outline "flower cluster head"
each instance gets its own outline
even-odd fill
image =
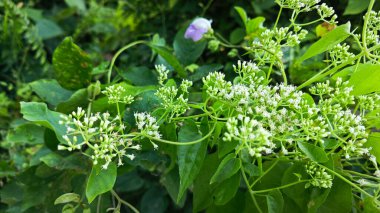
[[[160,139],[161,137],[161,135],[158,130],[159,128],[158,124],[157,126],[156,118],[147,113],[143,112],[144,113],[134,113],[135,121],[136,121],[136,125],[138,129],[143,137],[154,138]],[[158,148],[158,145],[157,145],[151,141],[152,144],[155,150],[156,149]]]
[[[376,45],[380,43],[380,37],[379,33],[380,27],[380,11],[376,12],[375,11],[371,11],[368,17],[367,27],[366,38],[365,37],[367,45],[367,46],[374,45]],[[365,17],[364,15],[364,19],[367,19],[366,15]]]
[[[330,57],[331,59],[331,63],[335,66],[340,65],[338,64],[344,63],[349,60],[353,58],[355,55],[349,51],[350,46],[344,43],[343,45],[339,44],[333,47],[329,52]]]
[[[155,68],[158,73],[159,77],[158,75],[158,81],[160,85],[163,85],[166,80],[168,79],[168,75],[169,71],[165,65],[161,64],[159,65],[155,65]]]
[[[191,39],[195,42],[201,40],[204,34],[212,30],[211,26],[212,20],[208,20],[204,18],[196,18],[189,26],[186,30],[184,37],[187,39]]]
[[[309,12],[313,10],[317,10],[318,16],[319,14],[321,20],[323,20],[327,22],[334,23],[337,17],[338,16],[334,15],[335,12],[333,8],[326,5],[326,3],[323,3],[319,5],[317,4],[320,3],[320,0],[276,0],[276,3],[282,7],[282,8],[286,8],[294,10],[295,13],[298,14],[302,12]],[[328,18],[331,17],[331,21],[327,21],[326,18]]]
[[[91,148],[92,152],[90,156],[94,165],[102,163],[102,169],[107,169],[108,165],[116,158],[118,159],[118,166],[123,165],[122,158],[126,157],[132,160],[136,157],[130,150],[140,150],[141,146],[138,144],[134,144],[132,140],[133,135],[123,134],[125,126],[119,123],[119,117],[112,118],[109,113],[86,114],[83,109],[79,107],[78,109],[67,116],[62,116],[60,124],[65,125],[67,130],[65,135],[63,137],[67,143],[66,145],[59,145],[58,150],[66,150],[70,151],[83,149],[81,148],[86,147]]]
[[[332,183],[333,177],[325,171],[325,169],[319,166],[318,165],[318,164],[312,162],[306,165],[306,171],[310,176],[312,179],[310,180],[310,184],[317,187],[322,188],[330,188],[332,187]]]
[[[186,112],[189,108],[188,103],[188,99],[185,97],[189,94],[188,89],[192,86],[192,82],[184,79],[178,88],[175,86],[166,86],[166,85],[161,87],[157,90],[156,95],[161,99],[162,103],[161,103],[164,108],[164,109],[168,111],[170,115],[169,117],[171,118],[175,116],[178,116]]]
[[[133,102],[133,97],[130,95],[125,95],[126,90],[125,89],[125,88],[119,85],[113,85],[106,87],[107,88],[103,91],[101,92],[104,94],[108,97],[108,101],[110,104],[114,104],[121,103],[129,104]]]
[[[292,47],[298,45],[306,36],[309,31],[302,29],[298,27],[292,30],[288,27],[280,27],[282,28],[268,29],[261,33],[258,40],[253,41],[252,46],[252,50],[256,55],[258,61],[274,61],[282,58],[283,56],[282,47]],[[262,49],[265,48],[266,50]]]
[[[227,130],[225,134],[223,139],[226,141],[236,140],[240,142],[238,149],[237,147],[237,152],[243,149],[247,149],[250,156],[255,157],[261,157],[262,153],[269,154],[273,152],[273,148],[275,148],[275,143],[274,145],[271,139],[271,133],[262,127],[261,123],[256,120],[250,118],[242,115],[238,115],[237,118],[233,117],[234,118],[229,118],[226,124]]]
[[[310,88],[310,93],[318,98],[317,102],[308,94],[298,90],[295,86],[281,84],[271,85],[263,79],[260,68],[251,62],[239,62],[234,68],[239,76],[232,82],[225,80],[223,73],[214,72],[203,78],[205,92],[214,101],[220,103],[211,111],[229,112],[229,117],[226,123],[226,132],[223,139],[227,142],[232,141],[238,141],[238,145],[234,148],[236,152],[243,150],[255,158],[264,155],[270,155],[281,153],[285,155],[294,154],[304,159],[309,158],[299,149],[297,141],[314,144],[324,149],[326,141],[336,140],[336,146],[327,148],[331,151],[340,150],[341,157],[348,158],[362,156],[369,156],[369,149],[364,146],[367,140],[368,134],[364,125],[364,114],[370,109],[374,109],[376,103],[367,96],[359,96],[358,106],[359,114],[354,113],[350,107],[357,101],[351,93],[352,87],[348,86],[348,82],[344,82],[339,77],[335,83],[326,82],[317,84]],[[375,97],[380,98],[372,94],[370,97]]]

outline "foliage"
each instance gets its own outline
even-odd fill
[[[366,1],[322,2],[315,0],[297,0],[253,1],[249,3],[202,1],[124,1],[66,0],[60,3],[35,0],[26,2],[5,0],[0,3],[1,39],[0,126],[1,130],[0,157],[0,211],[9,212],[189,212],[380,212],[380,147],[379,143],[380,113],[380,68],[379,5],[373,0]]]

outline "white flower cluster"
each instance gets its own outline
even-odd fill
[[[166,80],[167,80],[169,71],[165,65],[161,64],[159,65],[155,65],[155,68],[158,73],[159,77],[158,75],[158,81],[160,85],[163,85]]]
[[[321,19],[327,22],[334,23],[337,17],[338,16],[334,15],[335,12],[333,8],[326,5],[326,3],[323,3],[319,5],[317,4],[320,3],[320,0],[276,0],[276,3],[283,8],[294,10],[294,13],[298,14],[302,12],[309,12],[313,10],[317,10],[317,12]],[[330,21],[326,20],[326,18],[328,18],[331,17]]]
[[[125,89],[125,88],[119,85],[113,85],[106,87],[107,88],[103,91],[101,92],[104,94],[108,97],[108,102],[111,104],[123,103],[127,104],[131,104],[133,101],[133,97],[130,95],[125,95],[126,90]]]
[[[343,83],[341,79],[336,80],[335,86],[331,86],[329,82],[317,84],[310,89],[311,93],[319,97],[316,104],[311,96],[298,90],[294,86],[282,84],[271,86],[259,76],[260,70],[252,63],[239,62],[235,69],[241,79],[255,79],[251,81],[239,81],[229,82],[224,79],[224,74],[217,72],[211,73],[203,79],[206,92],[212,99],[221,103],[218,109],[229,114],[229,118],[226,125],[227,129],[224,139],[225,141],[238,140],[240,145],[234,149],[238,151],[245,148],[254,157],[266,155],[280,151],[284,154],[294,153],[298,150],[296,141],[310,142],[323,148],[326,140],[337,140],[337,146],[330,149],[341,149],[342,156],[347,158],[366,155],[370,156],[368,148],[363,147],[368,135],[365,129],[363,116],[353,113],[350,108],[355,102],[354,96],[350,94],[353,88],[347,86],[347,82]],[[359,98],[359,108],[372,109],[374,103],[364,96]]]
[[[166,86],[166,85],[159,88],[155,94],[160,98],[162,102],[162,106],[170,113],[169,118],[171,118],[182,114],[186,112],[189,108],[188,104],[188,100],[186,97],[188,94],[188,88],[192,86],[192,82],[187,80],[183,80],[180,86],[179,85],[180,91],[177,87],[173,86]]]
[[[320,0],[276,0],[276,3],[282,7],[285,8],[287,8],[298,11],[304,10],[306,12],[310,11],[312,8],[314,6],[320,2]]]
[[[331,58],[330,60],[333,65],[336,66],[347,61],[351,59],[356,56],[354,54],[348,51],[350,47],[350,46],[345,43],[343,45],[339,44],[333,47],[329,52],[330,58]]]
[[[324,168],[322,168],[315,163],[308,163],[310,164],[306,165],[306,172],[310,175],[312,179],[310,181],[311,185],[321,188],[331,188],[332,186],[332,181],[333,179],[331,175],[326,172]]]
[[[367,46],[374,45],[376,45],[380,43],[380,37],[379,33],[380,27],[380,11],[376,12],[375,11],[371,11],[368,18],[367,27],[366,38]],[[363,18],[366,19],[366,17]]]
[[[66,126],[68,132],[63,137],[66,141],[68,145],[59,145],[57,149],[72,151],[76,149],[81,150],[83,146],[87,146],[92,150],[92,154],[90,156],[94,164],[102,163],[102,168],[107,170],[108,164],[112,162],[114,158],[118,158],[118,166],[123,165],[122,160],[124,156],[132,160],[136,157],[131,153],[127,153],[128,150],[140,150],[142,146],[133,144],[131,138],[134,136],[121,134],[125,128],[125,126],[119,123],[119,117],[112,118],[108,112],[100,114],[101,113],[87,115],[82,108],[79,107],[76,112],[72,112],[69,116],[62,116],[61,124]]]
[[[161,138],[161,135],[158,130],[159,127],[156,122],[156,118],[147,113],[143,112],[145,113],[136,113],[134,114],[136,122],[137,127],[140,131],[142,135],[143,136],[147,136],[155,138]],[[152,142],[155,149],[159,148],[158,147],[157,145]]]
[[[292,47],[297,45],[305,38],[307,34],[307,30],[302,29],[302,30],[298,27],[293,31],[288,27],[282,27],[280,28],[276,28],[272,30],[268,29],[261,33],[258,40],[254,41],[252,44],[252,51],[256,54],[257,60],[261,62],[270,61],[274,61],[283,57],[282,47]],[[265,48],[266,50],[262,49]]]
[[[261,157],[262,153],[267,154],[272,153],[275,146],[272,141],[270,137],[271,137],[271,133],[261,126],[261,123],[256,120],[250,118],[242,115],[238,115],[237,118],[229,118],[226,124],[227,130],[224,136],[223,140],[227,141],[236,140],[240,142],[239,146],[236,151],[237,152],[243,149],[247,149],[250,156],[255,157]]]

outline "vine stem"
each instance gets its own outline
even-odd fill
[[[110,67],[109,67],[107,76],[107,80],[108,84],[112,81],[111,80],[112,69],[114,65],[116,60],[121,53],[130,48],[139,44],[146,44],[147,42],[143,40],[140,40],[130,43],[123,47],[118,51],[116,53],[113,57],[111,61]]]
[[[126,201],[120,198],[117,193],[113,190],[111,190],[112,195],[121,203],[129,207],[132,211],[136,213],[140,213],[136,208]]]
[[[279,158],[277,158],[275,162],[259,177],[250,185],[250,189],[251,188],[263,177],[276,166],[279,161]]]
[[[240,159],[240,170],[246,185],[252,200],[256,207],[259,213],[263,213],[263,212],[258,204],[254,195],[254,193],[250,187],[249,181],[244,171],[244,168]]]
[[[363,51],[357,55],[349,60],[346,61],[346,62],[339,65],[326,72],[324,71],[327,69],[324,69],[305,82],[296,88],[299,90],[319,80],[331,74],[333,74],[342,68],[352,63],[356,60],[361,58],[361,57],[365,55],[365,52]],[[374,46],[367,50],[370,52],[376,49],[380,48],[380,44]]]
[[[215,129],[217,122],[215,122],[215,123],[210,131],[203,137],[197,140],[189,142],[178,142],[166,140],[153,137],[152,137],[148,135],[143,135],[141,136],[146,137],[151,140],[155,140],[155,141],[169,144],[176,145],[190,145],[202,142],[203,141],[209,137],[210,137],[213,132]]]
[[[364,51],[367,57],[369,53],[369,51],[367,49],[366,37],[368,22],[370,14],[370,13],[372,10],[373,6],[375,2],[375,0],[371,0],[368,7],[363,26],[362,35],[362,41],[364,49]]]
[[[262,190],[257,191],[253,191],[254,194],[261,193],[269,192],[277,189],[281,189],[286,188],[291,186],[296,185],[300,183],[307,182],[311,180],[298,180],[300,181],[293,182],[288,184],[273,188]]]
[[[318,165],[320,166],[328,171],[338,177],[345,182],[362,193],[370,197],[374,197],[372,195],[365,191],[361,188],[344,177],[338,173],[333,170],[332,170],[329,168],[320,164]]]

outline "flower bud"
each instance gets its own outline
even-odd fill
[[[191,39],[195,42],[200,40],[206,32],[207,33],[210,29],[211,31],[211,25],[212,21],[204,18],[196,18],[189,26],[186,30],[184,37],[187,39]]]

